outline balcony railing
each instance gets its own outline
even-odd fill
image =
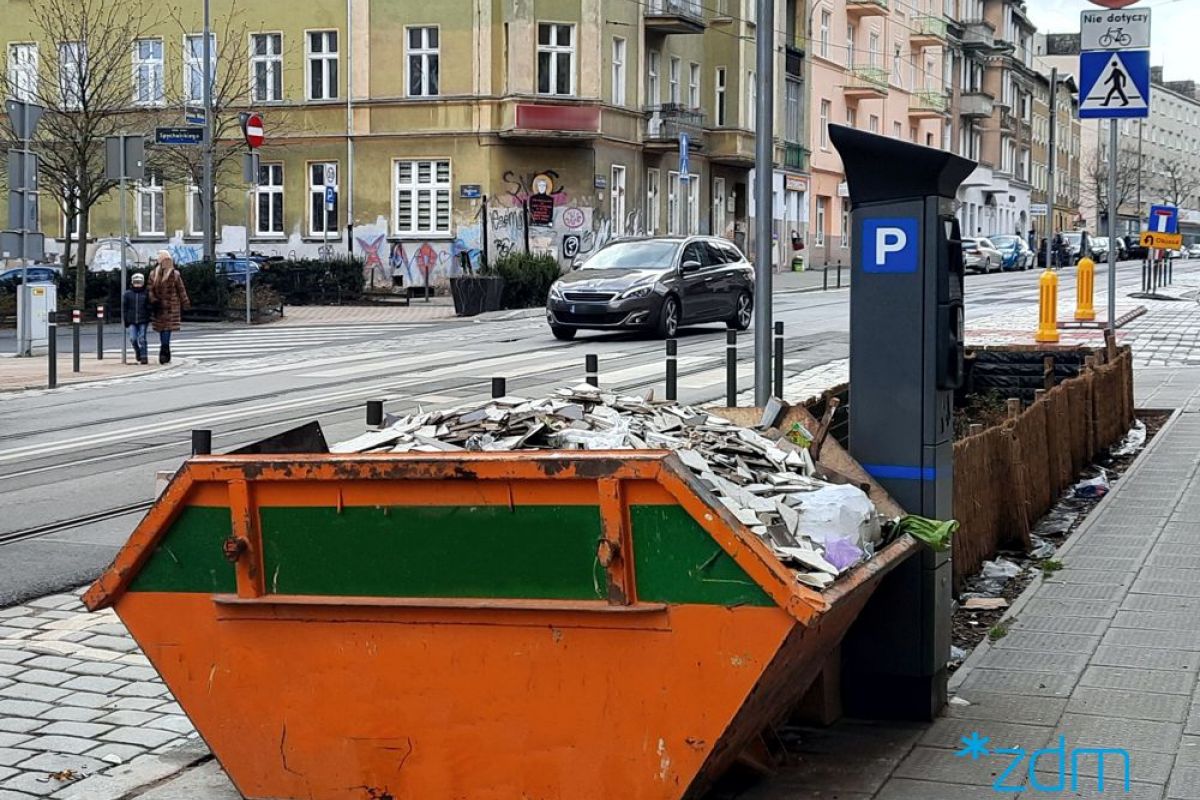
[[[945,115],[948,105],[944,92],[931,91],[920,91],[913,94],[910,99],[910,115],[930,117]]]
[[[848,94],[859,95],[877,95],[881,96],[888,93],[889,88],[888,69],[868,63],[869,64],[856,64],[851,68],[848,82],[844,88]]]
[[[649,0],[646,6],[645,23],[647,31],[664,34],[677,34],[702,33],[706,26],[700,0]]]
[[[945,17],[930,15],[921,15],[916,18],[909,39],[916,44],[931,44],[944,42],[947,32],[947,23]]]
[[[853,18],[868,16],[882,16],[887,15],[889,8],[889,0],[846,0],[845,4],[847,15]]]
[[[649,110],[646,128],[646,144],[671,144],[678,143],[681,132],[688,135],[690,145],[695,148],[704,148],[705,118],[703,111],[689,109],[679,104],[668,104]]]
[[[960,101],[959,112],[963,117],[978,118],[991,118],[994,108],[994,99],[992,95],[979,91],[963,92]]]
[[[984,19],[964,22],[963,45],[967,47],[985,47],[989,48],[995,46],[995,27]]]
[[[806,170],[809,150],[801,144],[790,142],[785,142],[784,149],[784,166],[790,168],[801,170]]]

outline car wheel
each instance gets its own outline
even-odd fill
[[[557,325],[551,325],[551,330],[554,337],[559,340],[564,341],[568,341],[574,339],[577,332],[576,328]]]
[[[661,307],[657,328],[659,335],[663,338],[674,338],[678,332],[679,322],[679,305],[677,299],[673,296],[668,295],[664,300]]]
[[[727,320],[727,328],[734,329],[740,331],[744,331],[749,328],[752,320],[753,310],[753,299],[749,293],[744,291],[739,293],[736,302],[734,316]]]

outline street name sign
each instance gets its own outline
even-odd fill
[[[204,127],[186,126],[184,127],[159,127],[155,129],[155,143],[161,145],[198,145],[203,143]]]

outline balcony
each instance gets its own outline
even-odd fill
[[[858,19],[863,17],[886,16],[889,11],[889,5],[888,0],[846,0],[846,13],[848,18],[852,19]]]
[[[601,126],[601,108],[594,102],[587,101],[574,103],[549,102],[541,103],[507,100],[500,107],[499,135],[504,138],[516,138],[532,140],[560,141],[564,139],[589,140],[599,135]]]
[[[805,172],[808,168],[808,160],[809,150],[801,144],[790,142],[785,142],[784,147],[784,157],[783,166]]]
[[[917,48],[941,46],[945,43],[947,35],[947,22],[943,16],[923,15],[916,18],[910,34],[910,43],[912,47]]]
[[[706,135],[706,154],[710,163],[726,166],[745,168],[753,167],[755,160],[755,137],[753,133],[738,129],[721,128],[709,130]]]
[[[912,94],[910,98],[909,111],[909,117],[916,119],[931,119],[943,117],[947,114],[948,105],[946,96],[943,92],[933,91],[920,91]]]
[[[705,31],[706,25],[700,0],[648,0],[644,18],[645,29],[648,34],[668,35],[673,34],[700,34]]]
[[[1011,133],[1017,133],[1017,117],[1011,113],[1007,112],[1002,112],[1000,115],[1000,126],[1002,130]]]
[[[994,96],[980,91],[963,92],[960,99],[959,114],[964,117],[976,119],[986,119],[992,117],[994,108]]]
[[[963,49],[992,49],[995,45],[995,29],[993,25],[985,20],[965,21],[962,42]]]
[[[678,149],[681,134],[687,133],[690,150],[704,149],[705,140],[704,115],[702,111],[689,109],[679,104],[668,104],[648,111],[644,144],[648,150],[664,151]]]
[[[884,68],[869,64],[856,65],[849,71],[847,83],[843,85],[844,96],[848,99],[867,99],[882,98],[887,96],[889,89],[888,71]]]

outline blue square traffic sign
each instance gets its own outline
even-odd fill
[[[912,273],[917,271],[919,264],[918,219],[908,218],[877,218],[864,220],[862,235],[862,262],[864,273]]]
[[[1151,233],[1178,234],[1178,207],[1162,205],[1153,205],[1150,209],[1147,228]]]
[[[1148,50],[1125,50],[1121,51],[1085,51],[1080,54],[1080,93],[1079,118],[1143,118],[1149,116],[1150,93],[1150,63]]]

